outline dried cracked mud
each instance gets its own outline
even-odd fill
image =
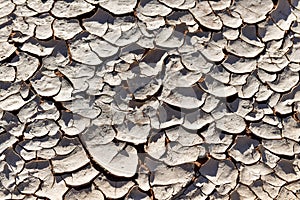
[[[140,0],[0,0],[0,200],[31,200],[93,200],[116,199],[148,200],[152,199],[165,200],[169,199],[182,200],[251,200],[262,199],[295,200],[300,199],[300,89],[299,81],[300,61],[300,2],[296,0]]]

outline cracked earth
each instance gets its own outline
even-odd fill
[[[214,200],[295,200],[300,199],[300,86],[299,80],[300,62],[300,2],[296,0],[133,0],[0,0],[0,200],[102,200],[106,199],[147,200]]]

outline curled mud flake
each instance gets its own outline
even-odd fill
[[[34,194],[39,188],[39,184],[40,186],[41,182],[37,177],[28,177],[22,181],[18,186],[18,190],[23,194]]]
[[[191,185],[187,187],[182,195],[181,197],[180,195],[180,199],[186,199],[186,197],[188,197],[198,199],[205,199],[212,193],[215,188],[215,185],[210,181],[206,178],[202,176],[200,176],[196,178]]]
[[[87,38],[91,40],[89,44],[89,45],[92,51],[96,53],[99,57],[104,58],[110,57],[116,55],[119,50],[119,48],[113,45],[112,45],[104,40],[101,39],[97,37],[91,37],[93,36]]]
[[[212,67],[210,72],[209,73],[212,77],[213,78],[225,84],[226,84],[230,81],[230,77],[231,73],[230,73],[221,65],[216,65]]]
[[[238,177],[238,170],[236,169],[234,164],[229,160],[219,161],[212,158],[211,158],[200,168],[199,173],[200,171],[201,175],[205,177],[213,183],[218,186],[223,186],[218,188],[219,192],[224,195],[231,190],[236,187],[236,181]]]
[[[272,90],[270,90],[267,86],[261,85],[260,84],[259,90],[255,95],[255,97],[256,101],[260,102],[267,101],[273,93]]]
[[[211,9],[210,5],[209,5],[208,1],[202,1],[198,3],[197,3],[195,7],[190,9],[189,10],[200,24],[210,29],[215,30],[221,30],[223,24],[219,16],[214,13]]]
[[[55,76],[55,74],[51,71],[40,71],[36,73],[34,77],[30,80],[33,87],[37,92],[39,95],[44,96],[52,96],[57,95],[61,88],[61,81],[59,77]]]
[[[70,154],[62,156],[57,156],[51,160],[51,162],[53,166],[53,171],[56,173],[60,173],[71,172],[77,170],[88,163],[90,161],[86,154],[84,150],[81,146],[77,146]]]
[[[68,20],[64,19],[56,19],[53,23],[53,28],[54,34],[55,36],[64,40],[68,40],[73,38],[76,35],[82,31],[82,29],[79,24],[79,21],[76,19],[72,19]]]
[[[150,184],[149,177],[150,173],[148,168],[146,166],[142,165],[141,165],[138,170],[138,176],[135,180],[137,184],[138,182],[138,187],[143,191],[148,191],[150,188]]]
[[[260,82],[253,74],[248,77],[247,82],[246,84],[240,87],[238,86],[236,87],[238,91],[238,96],[241,98],[250,98],[252,97],[258,92],[260,84]]]
[[[194,173],[194,166],[191,164],[185,164],[172,167],[170,167],[163,163],[164,162],[155,161],[147,157],[145,159],[145,166],[149,169],[151,174],[150,177],[150,184],[151,186],[162,185],[170,185],[178,183],[186,183],[190,181],[193,177]]]
[[[54,120],[42,119],[40,120],[36,120],[29,124],[28,125],[25,130],[24,133],[24,138],[27,139],[31,139],[37,137],[52,136],[56,135],[59,129],[59,126],[56,124]],[[43,147],[42,143],[41,145],[40,143],[40,147]],[[50,147],[52,147],[51,145]]]
[[[243,21],[247,23],[252,24],[256,23],[265,19],[268,12],[270,12],[273,7],[273,2],[270,0],[262,1],[264,0],[259,0],[254,2],[250,2],[246,0],[237,0],[239,1],[235,1],[234,8],[234,10],[240,14]]]
[[[262,141],[262,145],[271,152],[272,152],[278,155],[294,156],[297,152],[298,147],[299,149],[299,144],[296,142],[289,139],[283,139],[285,138],[278,140],[269,140],[263,139]],[[297,151],[294,151],[295,150]]]
[[[157,109],[157,115],[159,119],[159,123],[160,128],[167,128],[175,125],[179,125],[183,123],[184,119],[183,118],[183,113],[180,111],[174,109],[166,104],[162,104],[164,105],[160,105]]]
[[[212,95],[219,97],[228,97],[233,95],[237,93],[237,92],[236,88],[232,86],[226,85],[225,84],[218,81],[214,79],[210,76],[206,76],[204,82],[199,83],[199,84],[201,88],[202,89]]]
[[[24,130],[25,125],[21,123],[17,116],[14,115],[9,112],[6,112],[2,117],[0,123],[3,130],[0,131],[0,132],[4,130],[8,132],[12,135],[18,137],[22,135]]]
[[[21,51],[18,55],[13,58],[11,63],[9,64],[12,66],[16,67],[16,79],[25,81],[29,78],[35,73],[38,68],[39,64],[38,58],[32,56],[22,52]]]
[[[73,59],[81,63],[89,65],[98,65],[102,63],[102,61],[99,57],[90,47],[88,43],[82,40],[77,40],[73,42],[72,42],[70,46],[70,51]],[[83,55],[85,56],[82,56]]]
[[[261,122],[257,122],[255,123],[251,123],[249,128],[251,131],[253,133],[258,136],[262,138],[269,139],[278,139],[282,138],[281,131],[279,127],[275,126],[265,123]]]
[[[143,200],[151,200],[150,195],[149,197],[147,193],[146,195],[146,193],[139,190],[138,186],[134,186],[129,192],[126,196],[125,199],[126,200],[138,200],[136,199]]]
[[[271,11],[270,16],[274,21],[279,28],[285,31],[289,30],[292,23],[294,21],[297,19],[296,14],[295,16],[292,12],[293,9],[289,1],[285,0],[279,0],[277,5],[276,5],[275,9]]]
[[[105,198],[101,191],[100,191],[97,189],[92,185],[92,187],[87,188],[83,189],[79,189],[79,190],[73,188],[68,191],[65,196],[66,199],[71,200],[79,200],[83,199],[94,200],[104,200]]]
[[[52,8],[54,1],[55,0],[49,0],[45,1],[41,0],[27,0],[26,2],[28,7],[34,10],[39,13],[42,13],[50,11],[51,7]]]
[[[278,104],[274,106],[274,108],[275,112],[276,112],[283,115],[291,114],[293,111],[293,109],[292,102],[287,100],[288,101],[282,101],[278,102]]]
[[[218,105],[218,103],[221,101],[216,97],[215,96],[208,94],[210,95],[206,95],[208,96],[206,97],[204,105],[201,108],[202,110],[207,113],[211,113]]]
[[[55,2],[51,10],[51,12],[55,17],[62,18],[73,18],[78,16],[89,12],[93,10],[94,8],[94,6],[90,4],[83,0],[66,1],[60,0]]]
[[[227,46],[226,47],[227,51],[239,57],[252,58],[256,57],[258,55],[263,51],[265,46],[263,43],[257,42],[254,44],[249,43],[241,39],[238,39],[234,41],[229,41]]]
[[[85,118],[73,113],[69,112],[61,111],[61,117],[58,123],[63,131],[64,131],[64,133],[70,136],[77,135],[84,131],[90,124],[90,119]]]
[[[242,19],[238,12],[232,11],[220,11],[222,12],[217,12],[217,14],[220,18],[225,26],[235,29],[241,26],[242,24]]]
[[[298,72],[294,72],[287,68],[286,67],[282,73],[278,75],[278,77],[275,81],[271,82],[268,82],[268,84],[272,90],[273,90],[276,92],[281,93],[290,91],[298,82],[299,80],[299,74]]]
[[[137,12],[142,14],[143,15],[151,17],[160,16],[166,16],[172,12],[172,9],[168,7],[156,0],[148,1],[150,0],[142,0],[138,6],[136,10]]]
[[[127,81],[129,88],[130,93],[132,93],[133,94],[135,99],[142,100],[149,98],[149,97],[154,95],[160,89],[162,82],[160,79],[154,79],[156,78],[149,76],[151,77],[149,77],[136,76],[131,79],[128,79]]]
[[[43,149],[36,151],[37,156],[36,154],[36,157],[43,159],[49,159],[47,160],[53,159],[56,155],[55,156],[55,151],[52,149]]]
[[[166,142],[166,135],[162,132],[152,132],[152,135],[150,136],[148,142],[147,140],[147,145],[144,146],[145,152],[154,158],[159,159],[164,155],[165,155],[166,151],[165,140]]]
[[[238,39],[240,33],[238,29],[232,29],[224,27],[224,31],[222,33],[225,39],[228,40],[234,40]]]
[[[62,137],[58,144],[53,148],[55,151],[57,156],[62,156],[70,154],[77,148],[78,149],[81,144],[80,143],[79,139],[75,138]]]
[[[277,193],[276,195],[277,195],[279,190],[284,184],[285,186],[287,182],[285,181],[277,175],[275,174],[277,173],[273,172],[271,173],[262,175],[261,178],[261,180],[265,182],[264,183],[272,185],[274,187],[274,191],[272,191]],[[275,194],[269,193],[274,199],[273,195]],[[273,190],[268,189],[268,192]],[[279,187],[279,189],[276,188]],[[278,191],[275,191],[276,190]]]
[[[20,94],[14,94],[8,97],[3,100],[0,101],[0,108],[5,111],[12,111],[20,109],[22,106],[26,104],[26,102],[22,97]]]
[[[277,164],[277,165],[274,170],[276,175],[287,182],[292,182],[300,179],[300,172],[298,166],[293,164],[293,162],[289,160],[285,159],[280,159],[280,160]]]
[[[249,73],[255,70],[257,64],[255,59],[251,59],[241,58],[237,56],[233,55],[228,55],[228,56],[222,64],[226,69],[233,73],[243,74],[244,73]]]
[[[17,185],[16,184],[14,178],[22,171],[25,163],[23,159],[12,149],[14,148],[8,148],[3,152],[1,151],[2,158],[1,159],[0,168],[2,171],[2,173],[0,174],[2,186],[3,186],[10,190]]]
[[[1,61],[7,58],[13,54],[17,48],[13,45],[7,42],[0,42],[0,61]]]
[[[53,40],[49,41],[40,41],[34,38],[30,38],[19,48],[23,51],[25,51],[31,53],[38,56],[46,56],[50,55],[53,51],[54,48],[56,44],[56,41]]]
[[[0,97],[0,101],[1,101],[10,96],[10,95],[17,94],[19,93],[21,86],[21,84],[19,83],[15,83],[1,82],[0,87],[0,92],[1,90]]]
[[[189,109],[198,108],[203,105],[205,100],[206,94],[201,91],[198,87],[191,88],[187,88],[181,87],[180,88],[176,88],[167,93],[159,98],[160,100],[173,106]]]
[[[262,22],[258,24],[258,34],[262,39],[263,42],[268,42],[274,40],[276,40],[284,38],[285,31],[279,28],[274,22],[271,18],[266,19],[268,20]]]
[[[121,180],[117,181],[111,180],[107,177],[105,175],[101,174],[94,180],[95,185],[100,189],[107,198],[111,198],[115,199],[124,197],[134,185],[135,184],[131,181],[123,181]]]
[[[231,156],[237,161],[241,162],[245,164],[253,164],[260,160],[260,154],[256,149],[257,145],[258,147],[259,142],[257,141],[244,136],[238,136],[234,144],[229,150],[229,155]]]
[[[184,40],[184,35],[172,27],[167,27],[169,28],[163,28],[157,35],[154,41],[157,46],[167,48],[175,48],[179,47],[183,44]]]
[[[32,99],[34,100],[29,101],[20,109],[18,115],[17,113],[17,117],[18,117],[20,122],[25,123],[26,121],[30,121],[29,119],[37,113],[38,103],[37,99]]]
[[[127,14],[133,12],[135,7],[137,3],[137,0],[104,0],[99,2],[99,5],[103,8],[116,15]]]
[[[259,72],[264,73],[260,69],[262,69],[266,71],[265,73],[271,72],[278,72],[282,70],[283,69],[288,66],[289,62],[287,58],[285,56],[281,57],[272,57],[271,53],[268,53],[261,55],[259,59],[258,60],[257,65],[259,69],[258,71]],[[276,74],[271,74],[274,76],[276,76]],[[262,80],[264,80],[263,77]]]
[[[111,125],[107,124],[100,124],[93,122],[92,123],[84,132],[83,132],[81,136],[84,141],[90,141],[88,142],[92,144],[90,145],[95,145],[97,144],[102,145],[110,143],[114,138],[116,136],[116,132],[114,130]],[[94,143],[94,144],[91,143],[95,142]]]
[[[203,139],[197,134],[197,131],[193,130],[189,130],[184,128],[181,126],[177,126],[173,128],[171,128],[166,130],[166,134],[167,136],[170,141],[176,141],[180,143],[181,145],[186,146],[192,146],[197,145],[203,143]]]
[[[246,124],[243,118],[235,114],[228,114],[217,120],[216,121],[216,128],[218,128],[229,133],[236,134],[240,133],[245,130],[246,126]]]
[[[162,16],[150,17],[146,16],[140,13],[137,13],[137,18],[143,22],[143,24],[138,25],[141,26],[146,26],[147,31],[152,31],[164,26],[165,24],[164,16],[163,18]],[[143,44],[143,46],[151,46],[152,48],[154,47],[152,43],[153,38],[151,37],[147,37],[146,35],[142,37],[147,40],[145,41],[139,41],[140,45]]]
[[[194,7],[196,5],[196,1],[194,0],[185,0],[183,4],[180,5],[179,9],[186,10],[187,10]]]
[[[136,43],[140,39],[141,35],[141,33],[137,25],[135,24],[131,29],[127,30],[123,30],[121,35],[118,39],[114,44],[121,47],[124,47],[128,45]]]
[[[199,71],[203,73],[208,73],[213,65],[213,63],[206,59],[203,54],[198,51],[195,50],[194,47],[190,46],[188,47],[184,45],[185,46],[180,47],[179,50],[179,51],[181,55],[181,59],[182,63],[188,70],[193,71]]]
[[[223,50],[225,47],[226,43],[223,43],[226,41],[221,34],[217,34],[216,37],[221,37],[207,43],[198,43],[194,44],[195,48],[208,60],[212,62],[221,62],[225,57]]]
[[[238,86],[246,84],[247,79],[249,75],[250,74],[231,74],[230,80],[229,84],[233,86]]]
[[[135,112],[137,113],[133,113],[133,116],[127,115],[125,120],[121,125],[117,125],[115,126],[117,131],[116,139],[123,141],[135,143],[133,144],[141,144],[147,142],[147,138],[150,132],[151,128],[150,123],[150,119],[147,117],[143,116],[143,112]]]
[[[34,151],[28,151],[20,146],[21,145],[17,145],[15,150],[16,150],[17,153],[21,156],[23,160],[28,161],[35,159],[36,159],[36,152]]]
[[[213,117],[209,114],[206,113],[201,110],[195,110],[197,111],[192,111],[186,114],[185,114],[184,118],[184,122],[183,122],[182,126],[188,129],[195,130],[200,129],[207,125],[208,124],[212,123],[214,121]]]
[[[99,8],[95,14],[92,17],[83,19],[83,25],[87,31],[91,33],[100,37],[104,36],[104,35],[108,29],[108,23],[112,17],[112,16],[103,10]]]
[[[162,156],[159,160],[160,160],[166,163],[167,165],[172,166],[180,165],[181,164],[195,162],[198,158],[202,158],[206,156],[205,155],[206,151],[204,147],[200,145],[198,146],[187,147],[182,145],[178,142],[171,142],[166,146],[167,148],[166,154]]]
[[[259,162],[254,165],[239,165],[240,177],[241,183],[242,183],[249,186],[259,180],[261,176],[264,176],[269,174],[273,172],[273,168],[272,170],[268,165],[266,165],[263,163]]]
[[[137,169],[138,161],[137,150],[133,146],[129,146],[125,147],[125,143],[121,143],[117,144],[111,142],[107,144],[95,144],[95,141],[85,140],[83,142],[92,157],[96,162],[107,170],[111,173],[117,176],[131,177],[135,175]]]
[[[38,119],[47,119],[58,120],[60,114],[54,102],[45,100],[46,101],[40,101],[40,98],[39,100],[39,104],[37,108],[37,112],[31,117],[31,120]]]
[[[54,100],[57,101],[68,101],[73,100],[72,93],[74,90],[74,89],[69,82],[64,79],[62,79],[61,83],[61,87],[58,94],[53,97]]]
[[[73,186],[77,187],[83,185],[91,183],[94,178],[99,175],[100,172],[98,171],[93,167],[89,164],[88,165],[80,169],[80,171],[78,171],[67,174],[62,175],[62,177],[65,181],[68,186]]]
[[[258,180],[256,181],[251,185],[249,187],[256,195],[259,199],[271,200],[273,199],[268,193],[265,189],[265,185],[262,180]],[[274,186],[273,188],[275,188]]]
[[[94,101],[95,97],[87,94],[78,93],[80,94],[74,94],[74,100],[71,102],[64,102],[63,105],[68,109],[74,113],[86,118],[93,119],[97,117],[101,113],[101,109],[95,105]]]
[[[276,73],[272,73],[261,69],[258,69],[257,72],[257,76],[260,80],[260,81],[264,83],[271,82],[275,81],[277,79],[277,75]],[[268,90],[273,91],[269,88],[268,86]]]
[[[299,65],[295,63],[289,63],[289,65],[288,66],[291,71],[298,72],[300,71],[300,65]]]

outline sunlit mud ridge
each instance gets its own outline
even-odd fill
[[[14,199],[39,200],[102,200],[106,199],[159,200],[214,200],[257,200],[295,200],[300,199],[300,89],[299,83],[300,59],[300,1],[294,0],[140,0],[0,0],[0,200]]]

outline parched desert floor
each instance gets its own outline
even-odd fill
[[[300,200],[300,85],[299,81],[300,61],[300,0],[93,0],[0,0],[0,200],[110,200],[115,199],[140,200]]]

